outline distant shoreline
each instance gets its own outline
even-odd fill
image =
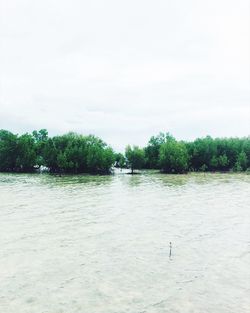
[[[131,174],[143,169],[153,169],[168,174],[185,174],[189,172],[250,172],[250,137],[236,138],[213,138],[209,136],[203,138],[199,138],[191,142],[176,140],[170,133],[160,133],[156,136],[150,138],[146,147],[141,148],[137,146],[127,146],[124,154],[116,152],[100,138],[93,135],[86,136],[72,132],[59,136],[49,137],[46,128],[30,133],[26,133],[22,135],[14,134],[7,130],[0,130],[0,172],[29,173],[40,171],[47,171],[58,175],[67,174],[111,175],[114,167],[130,169]]]

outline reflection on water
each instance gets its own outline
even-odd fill
[[[71,176],[11,174],[0,174],[0,312],[37,313],[76,313],[124,313],[178,312],[249,313],[250,273],[249,267],[250,259],[250,175],[242,174],[207,174],[165,175],[152,171],[145,171],[140,175],[133,176],[118,172],[110,176],[99,176],[79,175]],[[169,242],[172,242],[172,257],[169,259]]]

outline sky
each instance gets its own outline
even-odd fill
[[[7,129],[15,133],[29,132],[35,129],[47,128],[51,136],[72,131],[99,136],[118,151],[122,151],[127,144],[145,145],[151,136],[163,132],[170,132],[178,139],[190,140],[208,135],[215,137],[250,136],[250,0],[128,0],[124,1],[114,0],[45,0],[41,1],[27,0],[0,0],[0,129]]]

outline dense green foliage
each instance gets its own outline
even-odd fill
[[[146,168],[156,168],[160,169],[164,172],[171,173],[182,173],[188,171],[227,171],[231,170],[238,171],[245,171],[250,168],[250,137],[240,138],[216,138],[214,139],[209,136],[197,139],[193,142],[178,142],[168,133],[165,135],[161,133],[157,136],[151,138],[148,144],[144,149],[145,152]]]
[[[49,138],[43,149],[44,164],[49,168],[51,172],[81,173],[108,173],[114,162],[114,154],[112,149],[108,147],[102,140],[94,136],[84,136],[73,133],[69,133],[65,135]]]
[[[18,152],[18,148],[17,135],[15,135],[8,131],[4,130],[0,130],[0,171],[15,171],[16,169],[16,161]]]
[[[197,139],[193,142],[186,144],[190,158],[190,170],[198,171],[202,170],[211,171],[226,171],[230,170],[243,171],[247,170],[250,166],[250,138],[218,138],[214,139],[209,136],[201,139]]]
[[[250,171],[250,137],[240,138],[212,138],[208,136],[204,138],[199,138],[192,142],[188,142],[178,141],[168,133],[160,133],[159,135],[151,137],[146,147],[142,149],[136,146],[127,146],[125,154],[119,153],[115,154],[111,148],[99,138],[92,135],[85,136],[74,133],[69,133],[61,136],[49,137],[46,129],[42,129],[31,134],[16,135],[6,130],[0,130],[0,171],[5,172],[31,172],[43,166],[53,173],[101,173],[106,174],[111,171],[112,166],[123,168],[130,168],[133,174],[134,170],[143,168],[158,169],[166,173],[184,173],[188,171]]]
[[[127,161],[128,165],[131,169],[132,174],[133,174],[135,169],[140,169],[144,166],[145,158],[145,154],[143,149],[141,149],[137,146],[133,146],[133,149],[131,146],[127,146],[126,149],[125,154]]]
[[[164,134],[165,133],[158,133],[160,134],[156,136],[152,136],[149,141],[147,147],[146,146],[144,150],[145,152],[145,168],[154,169],[160,169],[160,148],[162,144],[166,143],[167,140],[175,139],[168,133]]]
[[[164,173],[183,173],[187,171],[188,167],[188,158],[189,160],[187,149],[184,143],[180,142],[178,142],[174,139],[169,139],[164,143],[162,144],[160,148],[159,161],[160,166]]]
[[[0,171],[13,172],[31,172],[43,165],[48,168],[50,172],[59,173],[108,173],[115,161],[115,155],[112,149],[105,144],[102,140],[92,135],[84,136],[73,133],[69,133],[61,136],[56,136],[49,139],[47,131],[44,129],[39,131],[35,131],[31,134],[26,134],[19,136],[4,130],[0,130]]]

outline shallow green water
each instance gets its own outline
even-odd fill
[[[0,312],[7,313],[126,313],[159,313],[164,312],[177,313],[248,313],[250,308],[250,175],[240,174],[193,174],[176,176],[146,172],[142,175],[131,176],[119,172],[112,176],[65,176],[0,174]],[[169,241],[173,244],[172,257],[169,258]]]

